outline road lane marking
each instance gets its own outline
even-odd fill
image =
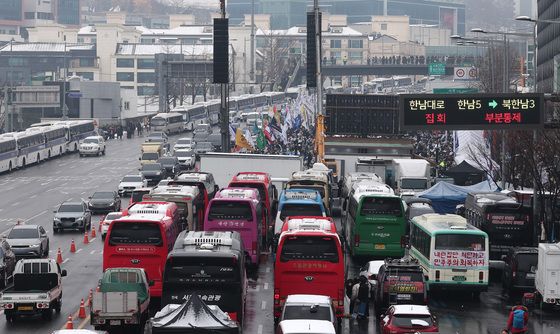
[[[83,329],[86,325],[88,322],[89,324],[90,316],[91,315],[87,315],[85,319],[79,324],[77,328],[79,329]]]
[[[37,195],[35,194],[31,196],[28,198],[32,199],[37,197]]]
[[[263,300],[261,303],[261,309],[264,310],[266,309],[266,301]]]
[[[35,215],[24,220],[23,222],[28,222],[46,213],[47,213],[48,210],[44,210],[39,213]]]
[[[16,206],[20,204],[20,202],[15,202],[10,206]]]
[[[92,242],[97,238],[95,237],[91,239],[90,238],[89,242]]]
[[[62,264],[64,264],[68,262],[69,260],[69,258],[67,258],[63,260]]]
[[[264,283],[264,290],[268,290],[269,284],[270,283]]]
[[[261,324],[259,325],[258,326],[257,333],[260,334],[262,334],[263,330],[263,325]]]
[[[92,256],[95,252],[95,250],[92,250],[90,253]]]
[[[84,249],[81,248],[77,250],[76,253],[78,253],[82,251]]]

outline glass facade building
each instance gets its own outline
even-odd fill
[[[9,20],[18,21],[22,20],[22,0],[0,0],[0,20]]]
[[[409,15],[411,24],[434,24],[452,30],[452,34],[465,34],[465,0],[321,0],[320,5],[325,12],[336,15],[346,15],[348,23],[365,22],[371,21],[371,15],[383,15],[386,9],[388,15]],[[255,13],[271,14],[271,29],[284,29],[294,26],[304,26],[306,21],[306,11],[311,10],[309,6],[312,2],[305,0],[255,0]],[[229,0],[227,5],[231,23],[238,24],[243,20],[245,14],[251,14],[251,0]]]
[[[57,0],[57,19],[58,23],[66,25],[80,25],[80,0]]]
[[[560,92],[560,24],[539,22],[537,25],[537,77],[538,91],[547,93]],[[560,1],[556,0],[538,0],[538,20],[545,20],[560,21]]]

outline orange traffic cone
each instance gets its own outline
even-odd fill
[[[92,306],[93,290],[94,289],[90,289],[88,300],[88,306],[90,307]]]
[[[75,253],[76,251],[76,246],[74,241],[73,238],[71,242],[70,251],[71,253]]]
[[[102,230],[102,222],[100,222],[98,226],[98,231],[101,232]]]
[[[57,256],[56,261],[58,264],[61,264],[63,261],[60,247],[59,247],[57,252]]]
[[[81,299],[81,303],[80,304],[78,317],[81,319],[85,319],[86,317],[85,304],[83,299]]]
[[[65,324],[65,329],[73,329],[73,324],[72,317],[70,314],[67,319],[66,326]]]
[[[84,237],[83,242],[84,244],[88,244],[89,242],[88,232],[87,231],[84,233]]]
[[[96,229],[94,228],[92,228],[91,232],[91,236],[92,240],[94,238],[96,238]]]

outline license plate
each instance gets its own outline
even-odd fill
[[[452,280],[457,282],[461,282],[466,281],[466,277],[464,276],[453,276]]]
[[[110,325],[121,325],[121,320],[110,320]]]
[[[385,244],[375,244],[375,246],[374,246],[376,250],[384,250],[385,248]]]
[[[397,300],[410,300],[412,299],[412,295],[410,294],[397,294]]]
[[[537,276],[533,273],[527,273],[526,276],[526,278],[530,278],[533,279]]]
[[[33,306],[20,306],[16,309],[19,311],[33,311]]]

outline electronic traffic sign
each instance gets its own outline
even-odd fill
[[[432,94],[410,95],[400,95],[399,105],[401,130],[422,130],[433,129],[438,130],[502,129],[537,128],[543,126],[544,94],[503,94]]]

